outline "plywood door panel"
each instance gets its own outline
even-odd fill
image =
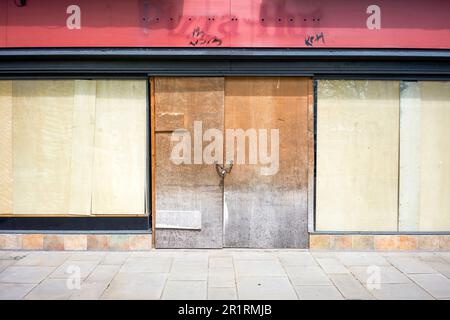
[[[252,164],[249,151],[250,144],[248,139],[246,143],[246,163],[238,163],[238,158],[234,157],[234,166],[231,173],[225,177],[224,201],[224,246],[231,247],[275,248],[306,248],[308,244],[307,225],[308,175],[308,89],[309,79],[297,78],[226,78],[225,87],[225,130],[241,129],[245,131],[255,129],[258,133],[258,147],[262,142],[259,129],[267,130],[268,145],[266,149],[271,154],[269,146],[275,145],[270,130],[278,130],[279,140],[279,154],[274,147],[274,152],[279,159],[278,169],[268,173],[261,170],[271,165],[262,163],[259,152],[252,150],[253,155],[258,154],[257,162]],[[227,154],[230,150],[229,139],[226,140]]]
[[[12,110],[12,81],[8,80],[4,81],[0,81],[0,214],[12,214],[12,194],[13,172],[13,154],[12,121],[13,117]]]
[[[92,213],[97,215],[108,214],[127,214],[140,215],[145,214],[146,144],[146,107],[147,103],[146,92],[147,85],[146,81],[136,80],[97,80],[96,97],[94,151],[92,198]]]
[[[70,175],[70,192],[69,209],[68,214],[81,215],[87,215],[91,213],[92,180],[93,170],[94,148],[95,113],[96,95],[96,80],[76,80],[74,83],[74,98],[72,128],[71,168]]]
[[[399,81],[318,81],[317,131],[317,164],[316,199],[316,229],[322,231],[396,231],[398,214],[398,169],[399,139]]]
[[[420,199],[420,208],[419,231],[450,231],[450,225],[450,120],[450,82],[420,82],[422,113],[421,144],[421,157],[420,170],[421,174]]]
[[[66,214],[69,208],[70,186],[70,177],[73,105],[74,93],[74,81],[62,81],[58,80],[34,81],[13,81],[13,163],[14,167],[13,188],[13,214],[30,214],[51,215]]]
[[[204,163],[202,155],[195,157],[193,152],[194,142],[194,122],[201,121],[202,132],[211,129],[223,130],[224,79],[220,78],[198,77],[192,78],[156,77],[155,82],[155,145],[156,233],[156,247],[161,248],[216,248],[222,246],[222,189],[220,185],[220,180],[215,170],[214,164]],[[191,144],[188,151],[191,156],[191,162],[176,164],[171,159],[172,150],[179,143],[171,139],[173,131],[177,129],[183,129],[191,138]],[[164,214],[164,222],[171,221],[172,229],[160,228],[158,221],[158,216]],[[180,211],[187,216],[181,220],[170,219],[170,212],[175,217],[179,217]],[[201,224],[201,229],[183,230],[187,226]],[[200,142],[200,152],[209,142]],[[201,132],[199,137],[201,141]]]

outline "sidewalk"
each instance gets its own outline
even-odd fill
[[[450,299],[450,252],[393,253],[373,252],[312,252],[297,250],[225,250],[155,250],[147,252],[40,252],[0,251],[0,299],[252,299],[442,299]]]

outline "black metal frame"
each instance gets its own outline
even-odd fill
[[[313,113],[314,117],[313,122],[313,129],[314,135],[313,133],[314,141],[313,140],[314,148],[314,171],[313,198],[314,196],[313,203],[313,213],[312,218],[313,220],[311,224],[313,226],[313,230],[309,230],[311,234],[311,232],[315,232],[316,230],[316,202],[317,196],[316,198],[317,180],[317,96],[318,98],[317,91],[317,80],[313,79]]]
[[[100,217],[95,217],[0,217],[0,231],[98,231],[136,231],[149,232],[150,228],[150,220],[148,216],[144,217]]]
[[[242,48],[238,49],[180,48],[19,48],[15,49],[0,49],[0,79],[144,79],[148,81],[149,76],[304,76],[316,79],[353,79],[450,80],[450,50],[322,49],[294,49]],[[112,231],[151,230],[151,213],[145,217],[0,217],[0,231],[29,230],[64,231]],[[151,206],[151,167],[147,159],[147,212]],[[149,130],[147,137],[147,151],[151,150]],[[149,110],[150,95],[148,88],[147,110]]]

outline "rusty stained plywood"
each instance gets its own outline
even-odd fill
[[[193,212],[198,210],[201,214],[201,230],[160,229],[156,230],[156,248],[216,248],[222,246],[222,191],[219,178],[213,164],[202,164],[200,160],[195,164],[176,164],[170,160],[172,151],[177,142],[171,140],[171,132],[158,132],[158,124],[157,122],[155,137],[155,179],[156,225],[158,225],[158,210]],[[156,77],[155,82],[155,118],[164,113],[184,114],[184,129],[190,133],[192,140],[192,148],[194,143],[194,121],[202,121],[203,132],[210,128],[223,129],[224,78],[196,77],[191,78],[179,77]],[[202,147],[206,146],[209,142],[203,142]],[[195,158],[192,153],[191,158],[193,163]]]
[[[224,247],[277,248],[306,248],[308,243],[307,223],[308,189],[308,91],[309,78],[252,78],[226,78],[225,95],[225,129],[268,129],[269,147],[271,143],[270,129],[279,129],[279,170],[270,176],[262,174],[261,169],[269,166],[260,162],[260,158],[257,164],[249,164],[249,142],[246,143],[246,164],[235,163],[231,173],[225,177],[224,200]]]
[[[331,81],[325,80],[318,82],[317,129],[316,229],[320,231],[397,231],[398,203],[399,125],[399,94],[400,90],[398,81]]]
[[[156,132],[161,132],[174,131],[178,129],[181,129],[185,128],[185,118],[183,113],[171,112],[173,113],[166,112],[162,112],[157,114],[155,121]]]
[[[12,195],[13,173],[13,149],[12,124],[13,118],[12,95],[12,80],[0,81],[0,214],[11,214],[13,210],[12,207]]]

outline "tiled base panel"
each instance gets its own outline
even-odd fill
[[[310,250],[346,250],[383,251],[450,251],[450,235],[338,235],[310,234]]]
[[[152,239],[151,234],[37,234],[5,234],[0,234],[0,250],[39,250],[60,251],[64,250],[95,251],[124,251],[128,250],[135,251],[139,250],[143,251],[152,249]],[[391,251],[450,251],[450,235],[336,235],[310,234],[310,250],[317,250]]]
[[[130,250],[137,251],[150,250],[152,240],[151,234],[36,234],[5,234],[0,234],[0,250],[44,250],[55,251],[70,250],[85,251],[89,250],[96,251],[123,251]]]

